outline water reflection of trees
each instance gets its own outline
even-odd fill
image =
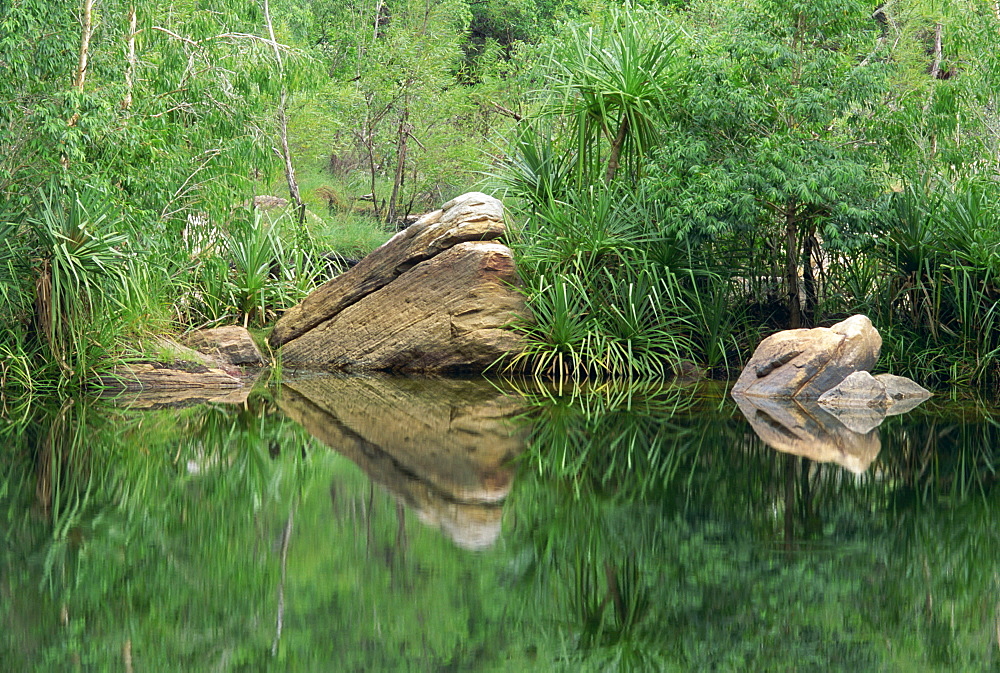
[[[208,662],[238,661],[272,643],[279,567],[271,548],[279,538],[303,458],[301,430],[289,421],[274,422],[273,406],[258,396],[236,410],[210,406],[137,414],[74,399],[53,408],[35,406],[0,428],[0,515],[5,517],[6,542],[0,570],[10,600],[0,602],[3,621],[11,635],[0,649],[0,657],[11,670],[132,668],[133,647],[147,665],[164,661],[180,669],[199,670]],[[286,460],[275,460],[271,454],[293,438],[296,451]]]
[[[414,670],[993,670],[997,667],[1000,533],[993,522],[1000,503],[995,471],[1000,428],[990,417],[975,410],[943,413],[932,408],[883,422],[879,455],[863,474],[775,451],[764,445],[721,392],[654,388],[529,393],[524,418],[532,449],[524,455],[503,511],[503,533],[490,551],[467,553],[436,529],[427,527],[353,463],[317,446],[263,394],[234,409],[214,405],[140,414],[79,403],[15,414],[0,429],[0,514],[6,517],[0,553],[0,661],[16,670],[121,669],[134,657],[136,671],[166,662],[175,669]],[[284,628],[275,648],[279,614]]]
[[[578,398],[567,394],[536,398],[529,477],[520,483],[514,535],[525,547],[528,558],[519,579],[539,597],[557,594],[548,642],[562,642],[567,667],[667,670],[827,670],[831,667],[981,670],[1000,664],[1000,585],[994,560],[1000,550],[1000,536],[990,521],[1000,502],[995,486],[998,426],[989,416],[928,413],[888,419],[881,428],[882,451],[868,470],[857,476],[834,464],[776,452],[761,442],[730,403],[718,398],[713,402],[682,388]]]

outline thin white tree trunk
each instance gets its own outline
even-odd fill
[[[92,34],[92,13],[94,0],[83,0],[81,19],[81,39],[78,57],[78,62],[72,86],[79,92],[83,92],[87,69],[89,53],[89,46]],[[67,121],[67,127],[75,126],[80,116],[80,112],[75,112]],[[63,153],[60,158],[60,164],[66,169],[69,165],[69,158],[67,154]]]
[[[280,155],[283,161],[290,197],[295,204],[300,225],[304,223],[305,217],[305,205],[301,198],[290,153],[287,136],[287,100],[288,96],[284,81],[283,64],[279,47],[275,37],[272,20],[270,14],[268,0],[264,0],[263,5],[264,13],[270,40],[275,56],[282,84],[278,113],[280,148]]]
[[[84,0],[83,3],[81,21],[82,26],[81,31],[81,41],[78,60],[78,65],[74,82],[74,87],[79,91],[83,90],[87,69],[89,53],[89,46],[92,33],[92,12],[94,0]]]
[[[125,73],[126,92],[122,104],[122,108],[127,110],[131,107],[133,94],[134,80],[136,65],[136,60],[135,39],[137,27],[136,7],[134,5],[130,7],[128,16],[129,24],[129,31],[127,43],[127,67]]]

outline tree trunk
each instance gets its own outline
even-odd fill
[[[84,0],[82,10],[81,22],[82,26],[81,31],[81,40],[78,59],[78,65],[74,85],[77,90],[82,92],[85,80],[88,62],[89,52],[89,45],[92,33],[92,12],[94,0]]]
[[[304,227],[306,207],[300,196],[287,138],[287,91],[284,85],[284,73],[280,50],[277,43],[269,10],[269,0],[264,0],[263,5],[265,19],[271,44],[274,51],[282,84],[278,111],[280,154],[284,164],[284,169],[290,197],[296,208],[300,228]],[[303,229],[300,233],[303,240],[299,244],[304,244],[307,237]]]
[[[284,163],[284,168],[290,196],[296,207],[298,215],[298,222],[300,226],[304,225],[306,207],[301,197],[295,174],[287,138],[287,94],[284,90],[281,95],[278,113],[279,117],[279,131],[281,147],[281,153]]]
[[[786,264],[785,274],[787,298],[787,303],[789,314],[789,328],[794,329],[802,326],[800,301],[799,296],[798,269],[798,242],[797,209],[794,202],[787,205],[785,212]]]
[[[376,189],[376,181],[378,168],[375,160],[374,139],[377,122],[373,119],[371,111],[371,98],[367,97],[366,121],[362,142],[367,150],[369,170],[370,186],[374,214],[376,218],[380,217],[380,209]]]
[[[803,272],[803,289],[805,297],[805,308],[804,315],[806,326],[812,327],[815,323],[816,309],[818,303],[816,282],[812,262],[813,253],[816,248],[816,241],[814,233],[814,227],[810,226],[806,230],[804,237],[802,258]]]
[[[397,164],[395,172],[392,191],[387,211],[386,221],[392,224],[395,220],[397,215],[397,205],[399,193],[404,181],[407,146],[407,140],[410,130],[410,126],[408,122],[409,112],[408,101],[404,98],[398,131],[397,158]]]
[[[131,6],[128,14],[129,26],[129,30],[127,42],[127,65],[125,73],[125,78],[126,92],[122,102],[122,109],[126,110],[130,109],[132,102],[132,96],[134,85],[134,79],[136,64],[136,59],[135,38],[137,30],[137,19],[135,6]]]
[[[620,158],[623,147],[629,128],[629,119],[627,115],[623,115],[617,134],[612,143],[611,151],[606,172],[604,179],[606,184],[609,184],[614,178],[619,167]]]
[[[378,38],[379,32],[379,28],[381,17],[383,2],[383,0],[378,0],[377,4],[376,2],[375,15],[373,21],[373,44]]]
[[[94,0],[83,0],[81,19],[81,38],[78,56],[78,62],[72,86],[79,92],[83,92],[87,69],[89,53],[89,45],[92,34],[92,13]],[[67,127],[74,127],[80,118],[80,113],[78,111],[73,113],[66,123]],[[60,157],[60,163],[63,168],[69,168],[69,156],[64,152]]]

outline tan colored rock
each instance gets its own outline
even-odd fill
[[[878,407],[883,408],[889,406],[890,400],[886,392],[885,385],[881,383],[867,371],[858,371],[851,374],[834,387],[820,395],[816,402],[824,406],[849,407]]]
[[[119,391],[105,391],[104,395],[112,398],[115,406],[132,409],[154,410],[158,409],[187,407],[203,404],[226,405],[240,406],[246,403],[252,390],[252,384],[245,382],[242,388],[224,387],[212,387],[190,388],[159,390],[159,389],[130,390],[123,393]]]
[[[478,550],[492,545],[500,534],[502,504],[510,490],[514,473],[512,461],[524,448],[523,429],[510,419],[522,410],[520,401],[484,381],[372,377],[348,377],[332,375],[285,381],[277,402],[282,411],[322,442],[354,461],[376,482],[389,491],[395,498],[415,511],[420,521],[440,528],[459,546]]]
[[[396,281],[367,296],[283,347],[283,363],[293,365],[313,365],[350,370],[376,370],[402,372],[438,372],[453,373],[484,370],[496,360],[521,349],[520,336],[505,327],[524,310],[523,296],[511,287],[517,278],[511,253],[504,245],[487,242],[469,242],[457,245],[409,270]]]
[[[835,463],[856,474],[866,471],[880,451],[881,446],[879,433],[876,427],[871,427],[863,432],[858,432],[848,427],[814,402],[787,399],[740,396],[735,399],[740,409],[760,439],[777,451],[801,456],[820,463]]]
[[[907,400],[916,400],[917,404],[931,397],[932,393],[915,382],[908,378],[885,373],[880,374],[875,377],[885,388],[887,396],[892,400],[896,402]]]
[[[818,403],[826,407],[850,408],[867,407],[875,407],[885,410],[887,415],[902,412],[897,409],[910,410],[932,394],[908,378],[886,374],[874,376],[865,371],[852,373],[838,385],[822,394],[818,399]],[[903,405],[897,404],[905,400],[911,400],[916,403]],[[897,411],[888,411],[895,407]]]
[[[117,368],[111,376],[101,377],[100,384],[106,388],[132,391],[141,390],[153,390],[166,391],[171,390],[240,388],[243,384],[241,380],[220,369],[193,363],[131,363]]]
[[[252,198],[252,206],[259,210],[271,210],[279,208],[283,208],[287,206],[289,202],[285,199],[280,197],[268,195],[259,195]]]
[[[866,316],[855,315],[829,328],[800,329],[778,332],[763,340],[756,350],[732,389],[733,396],[815,399],[844,380],[851,373],[862,370],[869,370],[877,360],[882,344],[881,337]]]
[[[263,364],[263,358],[247,329],[240,326],[225,326],[216,328],[198,330],[187,335],[184,340],[187,345],[223,364],[239,366],[254,366]]]
[[[280,318],[268,340],[273,347],[281,347],[282,362],[292,366],[353,370],[452,373],[481,372],[497,361],[520,352],[523,340],[508,327],[516,319],[528,316],[524,301],[516,287],[518,279],[510,249],[495,240],[505,232],[501,202],[480,193],[469,193],[446,203],[441,210],[426,215],[347,271],[322,286]]]
[[[277,348],[297,338],[336,315],[344,309],[385,286],[418,264],[459,243],[470,241],[487,241],[499,238],[505,231],[502,206],[498,200],[476,191],[460,196],[445,204],[442,209],[424,215],[413,224],[393,237],[346,272],[319,287],[298,305],[286,312],[277,323],[269,338],[270,346]]]

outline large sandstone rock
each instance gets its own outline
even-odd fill
[[[506,327],[514,318],[527,315],[522,295],[516,290],[517,278],[510,249],[496,241],[505,231],[501,202],[480,193],[468,193],[445,204],[441,210],[427,214],[343,274],[325,284],[280,318],[268,340],[273,348],[281,348],[283,363],[291,365],[407,372],[448,372],[481,371],[498,359],[521,350],[521,339]]]
[[[732,394],[758,397],[815,399],[844,380],[850,373],[869,370],[877,360],[882,344],[881,337],[866,316],[855,315],[829,328],[799,329],[782,331],[772,335],[761,342],[733,387]]]

